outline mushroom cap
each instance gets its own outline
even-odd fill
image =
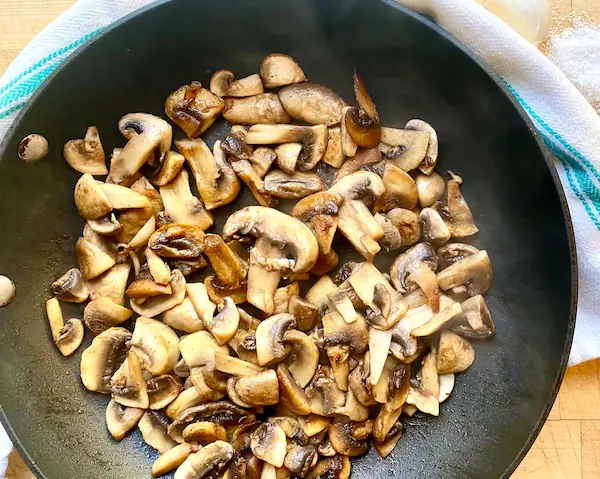
[[[494,335],[496,331],[492,316],[482,295],[476,295],[466,300],[461,303],[462,313],[451,329],[456,333],[467,338],[476,339],[483,339]]]
[[[390,274],[391,280],[395,288],[401,293],[405,293],[415,289],[416,285],[409,280],[409,276],[419,268],[423,263],[433,271],[437,270],[438,260],[435,251],[429,243],[423,242],[417,244],[398,256],[395,260],[390,269]]]
[[[216,441],[227,441],[228,438],[226,429],[221,425],[206,421],[201,421],[192,423],[185,428],[182,433],[184,441],[197,443],[204,445],[212,443]]]
[[[341,110],[345,106],[345,102],[334,92],[330,89],[324,86],[306,82],[286,86],[279,91],[279,98],[286,112],[294,119],[315,125],[321,124],[332,126],[340,122],[341,116]]]
[[[105,175],[109,173],[105,163],[105,154],[100,140],[98,131],[95,126],[89,126],[84,139],[69,140],[64,146],[63,153],[66,161],[72,168],[81,173],[95,175]],[[46,141],[46,152],[48,147]],[[31,147],[31,143],[27,146]]]
[[[156,410],[166,408],[179,394],[182,388],[181,380],[176,376],[172,374],[166,374],[151,379],[147,381],[146,386],[149,399],[149,408]]]
[[[59,300],[66,302],[81,303],[87,300],[89,296],[89,289],[79,270],[73,267],[51,285],[52,292]]]
[[[291,122],[291,118],[284,109],[278,95],[274,93],[265,93],[244,98],[225,98],[224,102],[223,117],[231,124],[251,125],[262,124],[285,124]]]
[[[282,467],[287,451],[287,444],[285,432],[280,426],[268,422],[263,424],[251,435],[251,450],[256,457],[276,467]]]
[[[475,359],[475,350],[471,343],[466,339],[450,331],[445,330],[441,332],[437,358],[437,366],[438,374],[446,374],[463,372],[471,366]]]
[[[410,210],[399,208],[394,208],[386,214],[386,218],[398,229],[402,240],[402,246],[409,246],[419,241],[421,234],[421,223],[420,218],[417,214]]]
[[[74,193],[74,198],[75,204],[80,215],[86,219],[91,220],[105,216],[113,210],[113,206],[108,197],[101,187],[99,182],[96,181],[91,174],[87,173],[80,177],[75,186]]]
[[[351,457],[361,456],[367,453],[369,448],[369,444],[368,437],[361,437],[359,430],[363,423],[352,423],[346,420],[335,420],[329,427],[328,431],[330,440],[333,447],[339,454]]]
[[[358,171],[339,179],[328,191],[340,193],[346,201],[351,200],[359,200],[365,203],[369,203],[380,197],[385,191],[385,186],[382,180],[377,174],[366,171]]]
[[[127,329],[119,327],[112,327],[97,336],[83,353],[81,359],[80,371],[83,384],[88,390],[105,394],[109,393],[110,380],[114,373],[121,365],[125,359],[126,345],[131,339],[132,335]]]
[[[314,468],[307,474],[307,479],[331,478],[332,479],[349,479],[351,468],[351,462],[349,457],[344,455],[335,455],[331,457],[327,457],[318,461]]]
[[[294,272],[302,272],[310,270],[317,260],[318,254],[318,245],[314,236],[308,227],[298,220],[279,211],[269,208],[257,206],[252,206],[241,209],[230,215],[223,229],[223,240],[237,239],[248,236],[253,238],[266,240],[281,250],[281,257],[291,255],[293,259],[288,259],[283,263],[287,264],[281,269],[288,269]]]
[[[109,431],[115,440],[121,441],[129,431],[135,427],[144,414],[144,409],[132,407],[127,407],[120,404],[113,399],[111,399],[106,410],[106,424]]]
[[[300,82],[306,81],[306,77],[300,66],[296,63],[292,57],[281,53],[274,53],[265,57],[262,61],[260,65],[259,73],[263,83],[266,88],[276,88]]]
[[[288,199],[295,199],[302,198],[322,190],[324,185],[321,179],[316,173],[310,172],[305,172],[297,171],[290,175],[280,170],[274,170],[266,174],[264,181],[264,188],[266,192],[276,197]]]
[[[212,335],[207,331],[198,331],[198,332],[182,337],[179,342],[179,349],[184,360],[189,368],[193,368],[203,366],[215,360],[215,352],[219,352],[228,355],[228,350],[226,346],[220,346]]]
[[[231,297],[226,297],[219,313],[210,320],[209,322],[205,323],[206,328],[210,331],[220,345],[224,345],[226,343],[234,336],[239,324],[240,315],[234,302]]]
[[[241,400],[251,406],[267,406],[279,403],[279,386],[277,373],[272,369],[267,370],[256,374],[241,377],[235,380],[235,391]]]
[[[133,310],[140,315],[145,317],[152,318],[178,305],[185,299],[186,291],[186,283],[185,278],[179,270],[175,269],[171,274],[171,282],[168,284],[171,289],[171,294],[163,294],[149,298],[141,304],[131,301],[130,305]]]
[[[142,435],[143,440],[150,446],[163,454],[177,446],[177,444],[169,435],[167,431],[169,425],[167,420],[162,413],[155,411],[146,411],[138,423],[138,427]]]
[[[148,241],[148,247],[158,255],[166,258],[185,259],[198,257],[203,252],[204,244],[204,232],[200,227],[190,224],[169,224],[161,227],[152,234]]]
[[[308,384],[316,372],[319,361],[319,350],[309,335],[297,330],[293,329],[286,332],[284,336],[284,341],[291,346],[291,351],[286,361],[290,373],[297,383],[303,388]]]
[[[446,290],[462,285],[466,286],[470,296],[474,296],[478,294],[484,294],[488,289],[490,285],[492,277],[492,267],[487,251],[483,250],[472,255],[462,258],[438,273],[438,284],[441,289]]]
[[[428,175],[432,173],[437,163],[438,157],[438,139],[436,131],[431,125],[424,121],[419,119],[411,119],[406,123],[405,128],[408,130],[414,130],[427,132],[430,134],[425,157],[418,167],[424,174]]]
[[[214,122],[218,116],[223,111],[224,103],[221,98],[202,86],[200,82],[193,82],[188,85],[184,85],[170,94],[165,103],[165,111],[169,117],[174,122],[185,132],[188,137],[193,138],[199,136],[207,130]]]
[[[260,366],[269,366],[281,361],[288,355],[289,350],[284,343],[287,331],[295,326],[295,318],[291,314],[285,313],[281,313],[270,317],[262,321],[259,325],[256,331],[256,346],[258,362]]]
[[[35,162],[41,160],[47,155],[49,147],[47,139],[43,136],[39,134],[31,134],[22,139],[18,147],[18,155],[20,159],[26,162]]]
[[[385,192],[377,202],[375,210],[387,212],[395,208],[413,209],[416,205],[418,200],[418,190],[415,182],[411,176],[401,169],[388,162],[385,166],[384,173],[382,179],[385,186]]]
[[[429,176],[419,172],[416,176],[415,181],[418,193],[419,202],[422,207],[428,207],[432,205],[437,201],[440,200],[446,188],[444,178],[435,172],[432,172]]]
[[[222,69],[215,72],[212,76],[210,82],[210,91],[216,95],[222,97],[228,96],[233,97],[246,97],[264,93],[263,85],[260,77],[257,73],[236,81],[234,73],[230,70]]]
[[[170,327],[159,321],[149,318],[141,316],[136,321],[133,334],[130,343],[131,350],[135,352],[139,357],[144,369],[154,376],[158,376],[164,374],[173,370],[179,358],[179,339],[177,335]]]
[[[447,225],[442,217],[438,212],[438,211],[432,208],[423,208],[420,213],[423,240],[438,245],[447,242],[451,237],[451,233]]]
[[[478,253],[479,249],[471,245],[463,243],[450,243],[438,248],[437,253],[440,269],[444,269],[458,261],[468,256]]]
[[[292,211],[292,215],[303,222],[307,222],[317,215],[337,216],[340,205],[344,202],[344,197],[339,193],[331,191],[320,191],[306,197],[297,202]]]

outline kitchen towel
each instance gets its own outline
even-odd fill
[[[498,75],[527,112],[536,126],[544,142],[557,158],[556,164],[568,201],[575,229],[579,262],[579,294],[577,323],[570,364],[574,364],[600,356],[600,323],[595,318],[600,312],[600,297],[595,284],[600,275],[600,222],[600,118],[579,92],[547,58],[504,23],[473,0],[398,0],[409,7],[432,16],[440,25],[466,45]],[[36,88],[49,76],[56,67],[81,45],[93,39],[107,26],[119,18],[151,2],[151,0],[81,0],[34,39],[13,62],[0,80],[0,140]],[[2,454],[5,441],[0,430],[0,475],[4,473],[6,460]]]

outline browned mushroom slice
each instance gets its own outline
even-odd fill
[[[285,458],[284,463],[285,468],[292,473],[302,478],[306,477],[309,471],[318,457],[317,451],[315,447],[311,445],[292,445],[288,451]]]
[[[279,403],[279,385],[278,376],[275,370],[270,369],[259,373],[234,379],[234,388],[237,395],[243,402],[251,406],[267,406]]]
[[[205,322],[205,326],[215,338],[220,345],[223,345],[229,341],[234,335],[237,329],[239,322],[239,313],[234,301],[230,298],[228,296],[218,308],[219,312],[207,322]]]
[[[259,73],[263,83],[266,88],[276,88],[300,82],[306,81],[306,77],[303,71],[297,63],[290,56],[280,53],[274,53],[267,56],[262,60]]]
[[[275,151],[270,148],[264,147],[256,148],[250,157],[249,160],[257,174],[260,178],[264,177],[277,157]]]
[[[149,399],[145,380],[143,379],[142,367],[137,355],[132,351],[128,351],[125,361],[112,377],[110,381],[110,389],[113,399],[124,406],[141,408],[142,409],[147,409],[149,405]]]
[[[195,258],[183,259],[172,259],[168,262],[173,269],[178,269],[186,276],[190,275],[202,269],[207,267],[207,262],[203,256],[199,256]]]
[[[213,223],[212,215],[206,210],[200,200],[193,195],[190,188],[188,172],[183,167],[178,175],[171,182],[164,186],[160,187],[160,194],[164,204],[165,211],[172,222],[193,225],[197,226],[204,230],[208,229]]]
[[[126,291],[127,296],[131,299],[134,300],[144,299],[160,295],[168,295],[172,293],[171,287],[168,285],[161,285],[149,278],[145,278],[134,281],[130,284]]]
[[[368,349],[368,331],[365,320],[362,317],[351,323],[347,323],[338,312],[332,312],[323,317],[324,336],[327,347],[341,345],[348,346],[354,355],[361,355]]]
[[[79,268],[85,280],[93,279],[99,276],[110,268],[116,264],[115,260],[96,246],[83,238],[79,238],[75,245],[75,251],[80,268]]]
[[[402,208],[410,210],[416,206],[418,199],[417,188],[415,182],[410,175],[401,169],[388,162],[385,166],[384,173],[382,179],[385,186],[385,192],[377,201],[375,205],[375,211],[380,211],[387,212],[395,208]]]
[[[438,273],[438,283],[441,289],[448,290],[460,286],[465,286],[469,296],[473,296],[485,293],[489,287],[492,277],[492,269],[488,254],[483,250],[461,259],[452,264]]]
[[[422,290],[428,301],[428,302],[434,313],[439,312],[440,306],[440,291],[435,272],[431,270],[429,266],[425,263],[421,263],[408,277],[408,281],[416,284]]]
[[[381,160],[381,152],[376,148],[362,148],[357,151],[355,155],[347,160],[343,164],[336,173],[334,181],[335,182],[346,176],[362,169],[365,170],[369,167],[380,162]]]
[[[275,314],[284,313],[288,312],[289,301],[292,296],[300,294],[299,284],[296,280],[288,285],[279,288],[275,291],[274,298],[274,304],[275,304],[273,313]]]
[[[401,437],[403,430],[403,426],[401,422],[397,421],[392,428],[388,433],[384,441],[381,442],[377,441],[374,442],[375,447],[380,457],[383,458],[387,457],[392,451]]]
[[[83,318],[86,325],[94,334],[99,334],[111,327],[117,326],[130,318],[132,314],[131,310],[113,302],[110,298],[101,297],[91,301],[86,305]]]
[[[235,376],[243,376],[252,375],[264,371],[264,368],[255,364],[230,356],[221,352],[215,352],[214,354],[216,370]]]
[[[353,78],[354,84],[354,89],[357,106],[354,106],[347,110],[344,117],[345,126],[353,141],[359,146],[366,148],[375,148],[379,144],[381,136],[381,126],[379,122],[379,116],[375,106],[362,80],[355,71]]]
[[[402,239],[402,246],[410,246],[417,242],[421,237],[421,224],[420,217],[412,211],[399,208],[395,208],[387,213],[386,217],[398,230]]]
[[[122,211],[116,216],[123,228],[116,236],[117,241],[125,243],[131,243],[130,250],[144,246],[140,243],[144,241],[143,236],[137,236],[146,232],[153,216],[164,210],[164,205],[161,196],[145,177],[141,177],[131,185],[130,189],[147,198],[150,203],[147,207],[131,209]],[[134,237],[136,241],[133,242]]]
[[[75,352],[82,343],[84,334],[84,329],[81,320],[74,318],[64,321],[61,307],[58,299],[54,298],[46,301],[46,311],[50,326],[52,337],[55,344],[63,356],[69,356]]]
[[[437,356],[434,349],[423,359],[420,374],[420,378],[411,385],[409,394],[406,402],[415,406],[420,410],[425,413],[435,416],[439,416],[439,382],[437,368]]]
[[[429,142],[429,132],[426,131],[406,130],[392,128],[382,127],[381,132],[381,142],[379,147],[386,158],[399,168],[407,172],[416,169],[423,161],[426,155]]]
[[[187,458],[191,454],[199,451],[202,446],[184,443],[175,447],[160,455],[154,462],[152,468],[152,475],[155,477],[159,477],[164,475],[180,466]]]
[[[406,123],[405,128],[408,130],[414,130],[426,132],[429,134],[428,144],[425,156],[423,160],[418,167],[420,171],[429,176],[433,171],[437,163],[438,155],[438,139],[437,134],[433,127],[423,120],[413,119]]]
[[[284,342],[284,337],[286,332],[295,326],[295,320],[293,316],[287,313],[280,313],[262,321],[259,325],[256,331],[257,356],[259,365],[264,366],[272,365],[281,361],[289,354],[290,350],[286,346]]]
[[[398,256],[392,265],[390,271],[391,281],[398,292],[405,293],[415,289],[417,285],[410,280],[410,276],[421,267],[422,263],[434,272],[437,268],[438,262],[435,251],[430,244],[424,242],[414,246]]]
[[[363,364],[359,364],[350,374],[348,380],[349,388],[352,392],[357,400],[364,406],[371,406],[377,404],[371,393],[371,388],[368,384],[368,376],[365,372]]]
[[[144,410],[139,408],[127,407],[120,404],[113,399],[111,399],[106,410],[106,425],[113,438],[118,441],[121,441],[129,431],[135,427],[144,414]]]
[[[476,234],[479,230],[475,224],[471,211],[460,191],[460,182],[453,179],[449,179],[447,187],[448,191],[447,206],[444,210],[445,215],[443,217],[453,238],[464,238]]]
[[[52,293],[60,300],[66,302],[81,303],[87,300],[89,296],[89,289],[80,271],[76,268],[72,268],[63,275],[51,285]]]
[[[184,428],[182,435],[184,441],[189,442],[197,443],[201,445],[206,445],[218,441],[227,441],[228,438],[226,429],[221,425],[205,421],[201,421],[199,422],[194,422]]]
[[[451,236],[450,230],[442,217],[438,212],[438,211],[432,208],[423,208],[420,213],[423,240],[436,245],[442,244],[448,241]]]
[[[148,242],[148,247],[159,256],[167,258],[193,258],[197,257],[203,252],[204,244],[204,233],[200,227],[189,224],[169,224],[158,229],[150,238]]]
[[[337,288],[335,284],[329,276],[325,275],[316,281],[314,285],[310,288],[305,297],[309,301],[318,308],[321,315],[327,308],[329,303],[328,295],[334,292]]]
[[[335,420],[328,428],[329,438],[334,449],[340,454],[351,457],[361,456],[367,453],[369,448],[369,438],[372,428],[372,422],[369,427],[368,422],[352,422],[345,420]]]
[[[277,367],[277,376],[279,383],[279,396],[283,404],[291,411],[296,414],[303,415],[308,415],[311,411],[309,401],[304,391],[291,375],[286,365],[280,362]]]
[[[97,128],[94,126],[89,126],[84,139],[71,140],[64,145],[63,154],[67,162],[72,168],[81,173],[87,173],[93,175],[105,175],[109,173],[105,163],[105,154],[102,146]]]
[[[287,174],[283,171],[276,170],[268,173],[264,179],[264,189],[266,193],[276,197],[288,199],[296,199],[305,197],[322,190],[324,186],[322,181],[316,173],[308,172],[296,172],[292,174]]]
[[[194,81],[188,85],[184,85],[170,94],[165,103],[165,110],[168,116],[174,122],[185,132],[188,137],[193,138],[199,136],[209,128],[220,114],[224,107],[224,103],[222,99],[207,89],[202,87],[202,83]]]
[[[450,331],[442,331],[440,338],[437,359],[437,370],[440,375],[444,374],[457,373],[462,372],[469,368],[475,359],[475,351],[472,345],[469,341]]]
[[[206,288],[209,299],[216,304],[222,304],[227,297],[231,298],[236,305],[244,303],[247,299],[247,284],[244,280],[238,287],[232,288],[223,285],[219,279],[214,275],[209,275],[204,280],[204,284]]]
[[[233,71],[221,69],[215,72],[212,76],[210,82],[210,89],[212,93],[221,97],[246,97],[264,93],[263,85],[259,75],[255,74],[236,80]]]
[[[96,181],[91,174],[83,174],[74,187],[74,199],[77,210],[81,216],[88,220],[98,219],[107,215],[113,210],[113,206],[106,194],[101,187],[99,182]]]
[[[243,98],[226,98],[223,113],[224,118],[231,124],[253,125],[258,124],[270,124],[291,123],[291,118],[284,109],[277,94],[271,93],[264,93],[259,95]]]
[[[123,305],[124,301],[124,293],[126,288],[130,270],[130,264],[117,264],[101,275],[91,280],[86,281],[90,292],[90,299],[94,300],[101,297],[105,297],[111,299],[115,304]]]
[[[234,451],[231,445],[223,441],[217,441],[204,447],[197,452],[190,454],[175,472],[174,479],[206,479],[212,477],[219,477],[226,469],[234,455]]]
[[[478,253],[480,250],[471,245],[463,243],[450,243],[438,248],[437,253],[439,260],[439,265],[442,270],[462,259],[468,256]]]
[[[163,186],[171,182],[177,175],[185,162],[185,158],[179,153],[172,151],[167,151],[165,154],[160,167],[154,175],[153,180],[157,186]]]
[[[389,433],[391,432],[398,420],[402,412],[403,408],[401,407],[397,409],[392,409],[389,404],[383,404],[376,418],[373,429],[373,436],[376,442],[384,442]]]
[[[319,308],[311,302],[296,295],[292,295],[288,304],[288,312],[295,317],[297,325],[296,324],[297,329],[306,332],[312,329],[315,325],[319,316]]]
[[[225,243],[220,236],[213,234],[207,234],[204,238],[204,251],[208,258],[221,284],[227,287],[234,288],[239,287],[245,278],[247,273],[246,268],[238,256]]]
[[[313,469],[307,474],[307,479],[321,479],[326,477],[333,479],[348,479],[350,476],[351,466],[351,462],[349,457],[341,455],[337,455],[319,460]]]
[[[144,369],[154,376],[159,376],[173,370],[179,359],[178,336],[171,328],[159,321],[146,317],[140,317],[136,319],[133,335],[129,345],[131,351],[135,352],[139,359]],[[153,301],[152,299],[146,302]]]
[[[274,151],[276,155],[276,161],[279,168],[290,175],[292,175],[295,171],[299,156],[302,149],[302,143],[284,143],[275,147]]]
[[[225,160],[223,152],[219,147],[221,143],[214,148],[215,156],[201,138],[176,140],[175,144],[180,153],[184,156],[194,176],[199,193],[207,209],[211,210],[229,203],[234,200],[240,189],[240,182],[232,169]]]
[[[279,93],[279,98],[284,109],[290,116],[296,120],[316,125],[323,124],[330,126],[339,123],[341,116],[341,109],[345,105],[343,100],[335,93],[327,87],[306,82],[287,86],[281,89]]]
[[[266,207],[277,205],[277,200],[264,191],[264,185],[263,181],[256,172],[248,160],[236,160],[231,163],[233,169],[245,184],[246,184],[256,200],[261,206]]]
[[[319,351],[312,338],[300,331],[294,330],[290,330],[285,333],[284,338],[286,345],[291,346],[291,351],[286,361],[291,374],[301,387],[305,387],[315,374],[318,365],[319,357]]]
[[[348,131],[347,125],[345,119],[352,107],[348,106],[344,106],[341,111],[340,136],[340,140],[342,152],[345,157],[353,157],[357,154],[358,145],[353,141],[352,137]]]
[[[321,253],[328,254],[331,250],[331,245],[337,229],[337,216],[340,206],[344,200],[342,195],[335,192],[328,191],[326,192],[319,192],[309,196],[299,201],[295,206],[292,212],[292,215],[305,223],[309,224],[313,230],[317,239]]]
[[[269,423],[264,423],[251,435],[251,448],[254,455],[258,458],[276,467],[282,467],[284,462],[285,456],[287,452],[286,443],[286,436],[284,430],[279,426]]]
[[[380,213],[375,213],[374,218],[384,231],[384,236],[380,242],[384,247],[387,251],[393,251],[399,249],[402,245],[402,237],[398,228],[384,215]]]
[[[337,127],[330,127],[328,130],[328,141],[326,150],[323,159],[324,162],[335,168],[340,168],[344,164],[345,158],[344,152],[342,146],[342,136],[341,129],[338,125]]]
[[[433,171],[429,176],[419,172],[416,176],[415,181],[417,187],[419,202],[422,207],[428,207],[433,205],[436,201],[440,200],[446,188],[445,180],[438,174]]]
[[[338,215],[338,226],[340,230],[359,252],[367,259],[371,261],[380,249],[378,242],[384,235],[383,230],[375,220],[365,202],[374,201],[384,193],[385,187],[380,177],[373,173],[364,171],[359,171],[343,178],[333,185],[330,190],[339,193],[344,197],[344,201],[340,207]]]
[[[299,416],[298,421],[304,433],[310,438],[322,432],[322,431],[326,431],[328,427],[332,420],[331,418],[315,415],[317,414],[310,414],[306,416]]]
[[[462,312],[462,309],[459,303],[453,303],[453,304],[443,309],[437,313],[427,322],[411,331],[411,335],[416,337],[425,336],[429,336],[440,330],[441,328],[445,326]]]
[[[175,419],[189,409],[202,404],[213,401],[217,401],[225,395],[219,391],[213,390],[204,384],[199,387],[195,386],[183,390],[174,401],[172,401],[166,409],[166,414],[170,419]],[[183,442],[181,435],[183,428],[181,428],[177,434],[169,434],[178,442]]]
[[[496,330],[491,314],[485,302],[485,299],[479,294],[468,299],[461,303],[462,311],[461,315],[455,320],[451,330],[464,337],[472,339],[483,339],[494,335]]]

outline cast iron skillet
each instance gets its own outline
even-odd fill
[[[301,64],[311,81],[327,85],[351,101],[351,77],[354,67],[363,75],[385,125],[402,126],[409,118],[422,118],[434,125],[440,138],[440,172],[450,168],[465,178],[463,190],[481,231],[473,244],[487,248],[494,267],[494,282],[486,298],[499,330],[493,341],[476,344],[477,360],[466,374],[458,376],[455,391],[436,419],[419,414],[404,420],[405,434],[388,460],[381,461],[374,452],[353,462],[354,477],[451,478],[507,478],[527,451],[551,407],[566,364],[574,324],[576,280],[572,231],[564,198],[553,167],[546,161],[530,124],[520,108],[469,54],[436,26],[389,1],[347,0],[227,0],[179,0],[150,7],[109,29],[61,67],[33,98],[2,146],[0,162],[0,270],[16,281],[18,298],[0,313],[0,419],[38,478],[149,478],[151,462],[158,454],[143,443],[137,431],[119,443],[110,439],[103,422],[107,397],[85,392],[78,377],[79,360],[83,346],[73,358],[63,358],[52,344],[43,305],[51,282],[74,264],[73,246],[84,225],[73,204],[72,191],[78,176],[62,159],[62,145],[69,139],[82,137],[88,124],[98,126],[106,152],[125,143],[117,131],[117,121],[124,113],[140,111],[161,115],[167,94],[192,79],[208,82],[211,71],[227,67],[241,76],[256,72],[261,59],[270,52],[287,52]],[[34,131],[46,136],[51,146],[49,157],[37,164],[22,164],[15,155],[20,138]],[[225,130],[223,124],[209,131],[209,144]],[[235,208],[251,200],[242,196]]]

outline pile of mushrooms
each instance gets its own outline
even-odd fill
[[[137,425],[146,443],[160,453],[151,469],[155,477],[176,469],[175,479],[231,478],[279,479],[288,477],[348,479],[351,457],[364,455],[373,443],[381,458],[389,455],[403,434],[401,415],[412,416],[416,411],[435,416],[454,388],[455,375],[469,369],[476,356],[471,340],[490,338],[496,331],[484,298],[493,274],[488,253],[463,241],[479,231],[460,189],[462,178],[450,172],[448,181],[434,171],[438,157],[437,132],[423,120],[411,120],[402,128],[384,127],[362,80],[354,75],[355,102],[349,105],[329,88],[309,83],[299,65],[287,55],[273,53],[263,60],[258,73],[238,80],[230,70],[214,72],[208,89],[197,81],[171,92],[165,103],[166,115],[184,132],[174,140],[170,122],[145,112],[125,115],[117,124],[126,144],[113,150],[107,167],[98,129],[89,127],[84,138],[68,142],[63,151],[68,164],[82,174],[74,189],[75,207],[86,222],[74,249],[79,264],[52,283],[53,297],[45,303],[52,337],[60,353],[68,357],[81,346],[87,328],[94,339],[81,355],[81,379],[87,390],[107,396],[106,426],[118,442]],[[209,232],[216,209],[234,202],[244,183],[257,202],[230,213],[220,234]],[[199,137],[222,115],[232,125],[230,133],[210,147]],[[340,265],[333,243],[338,230],[363,259]],[[383,248],[396,256],[389,271],[381,272],[372,262]],[[80,317],[64,318],[61,302],[78,303],[84,308]],[[200,197],[192,193],[191,177]],[[291,214],[274,209],[278,203]]]

